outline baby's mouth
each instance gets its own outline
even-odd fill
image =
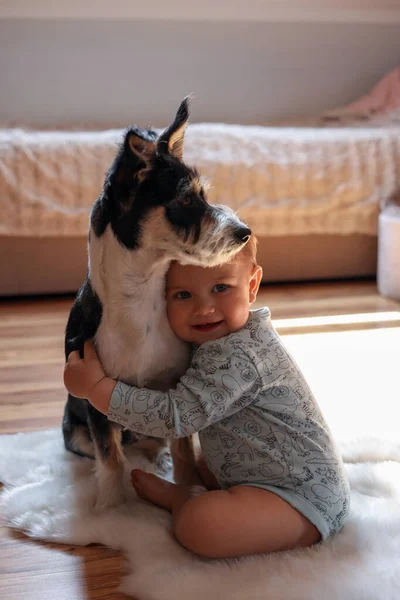
[[[223,320],[221,320],[216,322],[210,323],[202,323],[204,324],[193,325],[193,328],[197,330],[197,331],[201,331],[208,332],[213,330],[220,326],[223,322]]]

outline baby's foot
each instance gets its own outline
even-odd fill
[[[131,472],[131,477],[132,483],[139,497],[171,511],[173,492],[176,485],[150,473],[149,473],[136,469]]]

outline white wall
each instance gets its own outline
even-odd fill
[[[230,21],[234,20],[261,21],[301,21],[356,22],[391,23],[400,21],[400,0],[311,0],[160,0],[112,0],[39,0],[1,0],[0,9],[0,18],[64,18],[92,18],[118,19],[123,18],[177,20],[186,20],[190,19]]]
[[[190,3],[179,0],[146,2],[146,8],[139,12],[139,2],[70,1],[54,3],[49,0],[2,0],[0,7],[0,120],[48,124],[96,121],[125,125],[133,122],[143,125],[163,126],[168,122],[181,98],[188,93],[194,92],[193,121],[215,121],[257,123],[286,116],[308,115],[349,102],[367,91],[384,74],[400,64],[400,0],[365,0],[349,11],[346,0],[288,0],[281,2],[250,0],[213,1],[219,10],[204,12],[211,0]]]

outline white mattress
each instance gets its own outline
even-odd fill
[[[217,124],[197,124],[189,126],[186,136],[184,157],[188,164],[194,164],[213,186],[209,194],[210,201],[230,204],[258,235],[297,235],[313,233],[348,234],[355,233],[376,235],[379,205],[395,193],[400,181],[400,113],[393,112],[375,121],[349,119],[333,124],[331,119],[317,119],[304,126],[282,126],[270,127]],[[101,190],[104,175],[111,163],[124,130],[111,129],[100,131],[42,131],[14,127],[0,129],[0,234],[8,236],[57,236],[86,235],[90,208]]]

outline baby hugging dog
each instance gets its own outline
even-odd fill
[[[130,128],[106,177],[102,192],[93,207],[90,217],[88,273],[71,310],[66,329],[65,356],[78,349],[82,357],[85,340],[92,339],[107,375],[133,385],[165,390],[175,385],[189,366],[190,345],[178,339],[173,332],[166,317],[165,300],[165,275],[171,261],[200,266],[213,266],[227,262],[245,245],[252,233],[232,210],[225,206],[209,204],[198,172],[183,162],[183,142],[189,115],[189,101],[187,97],[181,104],[173,122],[159,137],[152,129]],[[111,422],[86,401],[69,395],[63,419],[63,434],[66,448],[80,455],[95,458],[99,489],[95,508],[101,511],[123,502],[124,446],[132,444],[142,449],[151,460],[161,462],[168,451],[166,440],[152,438],[128,431]],[[175,481],[185,483],[185,476],[194,460],[190,439],[182,439],[171,442]]]

